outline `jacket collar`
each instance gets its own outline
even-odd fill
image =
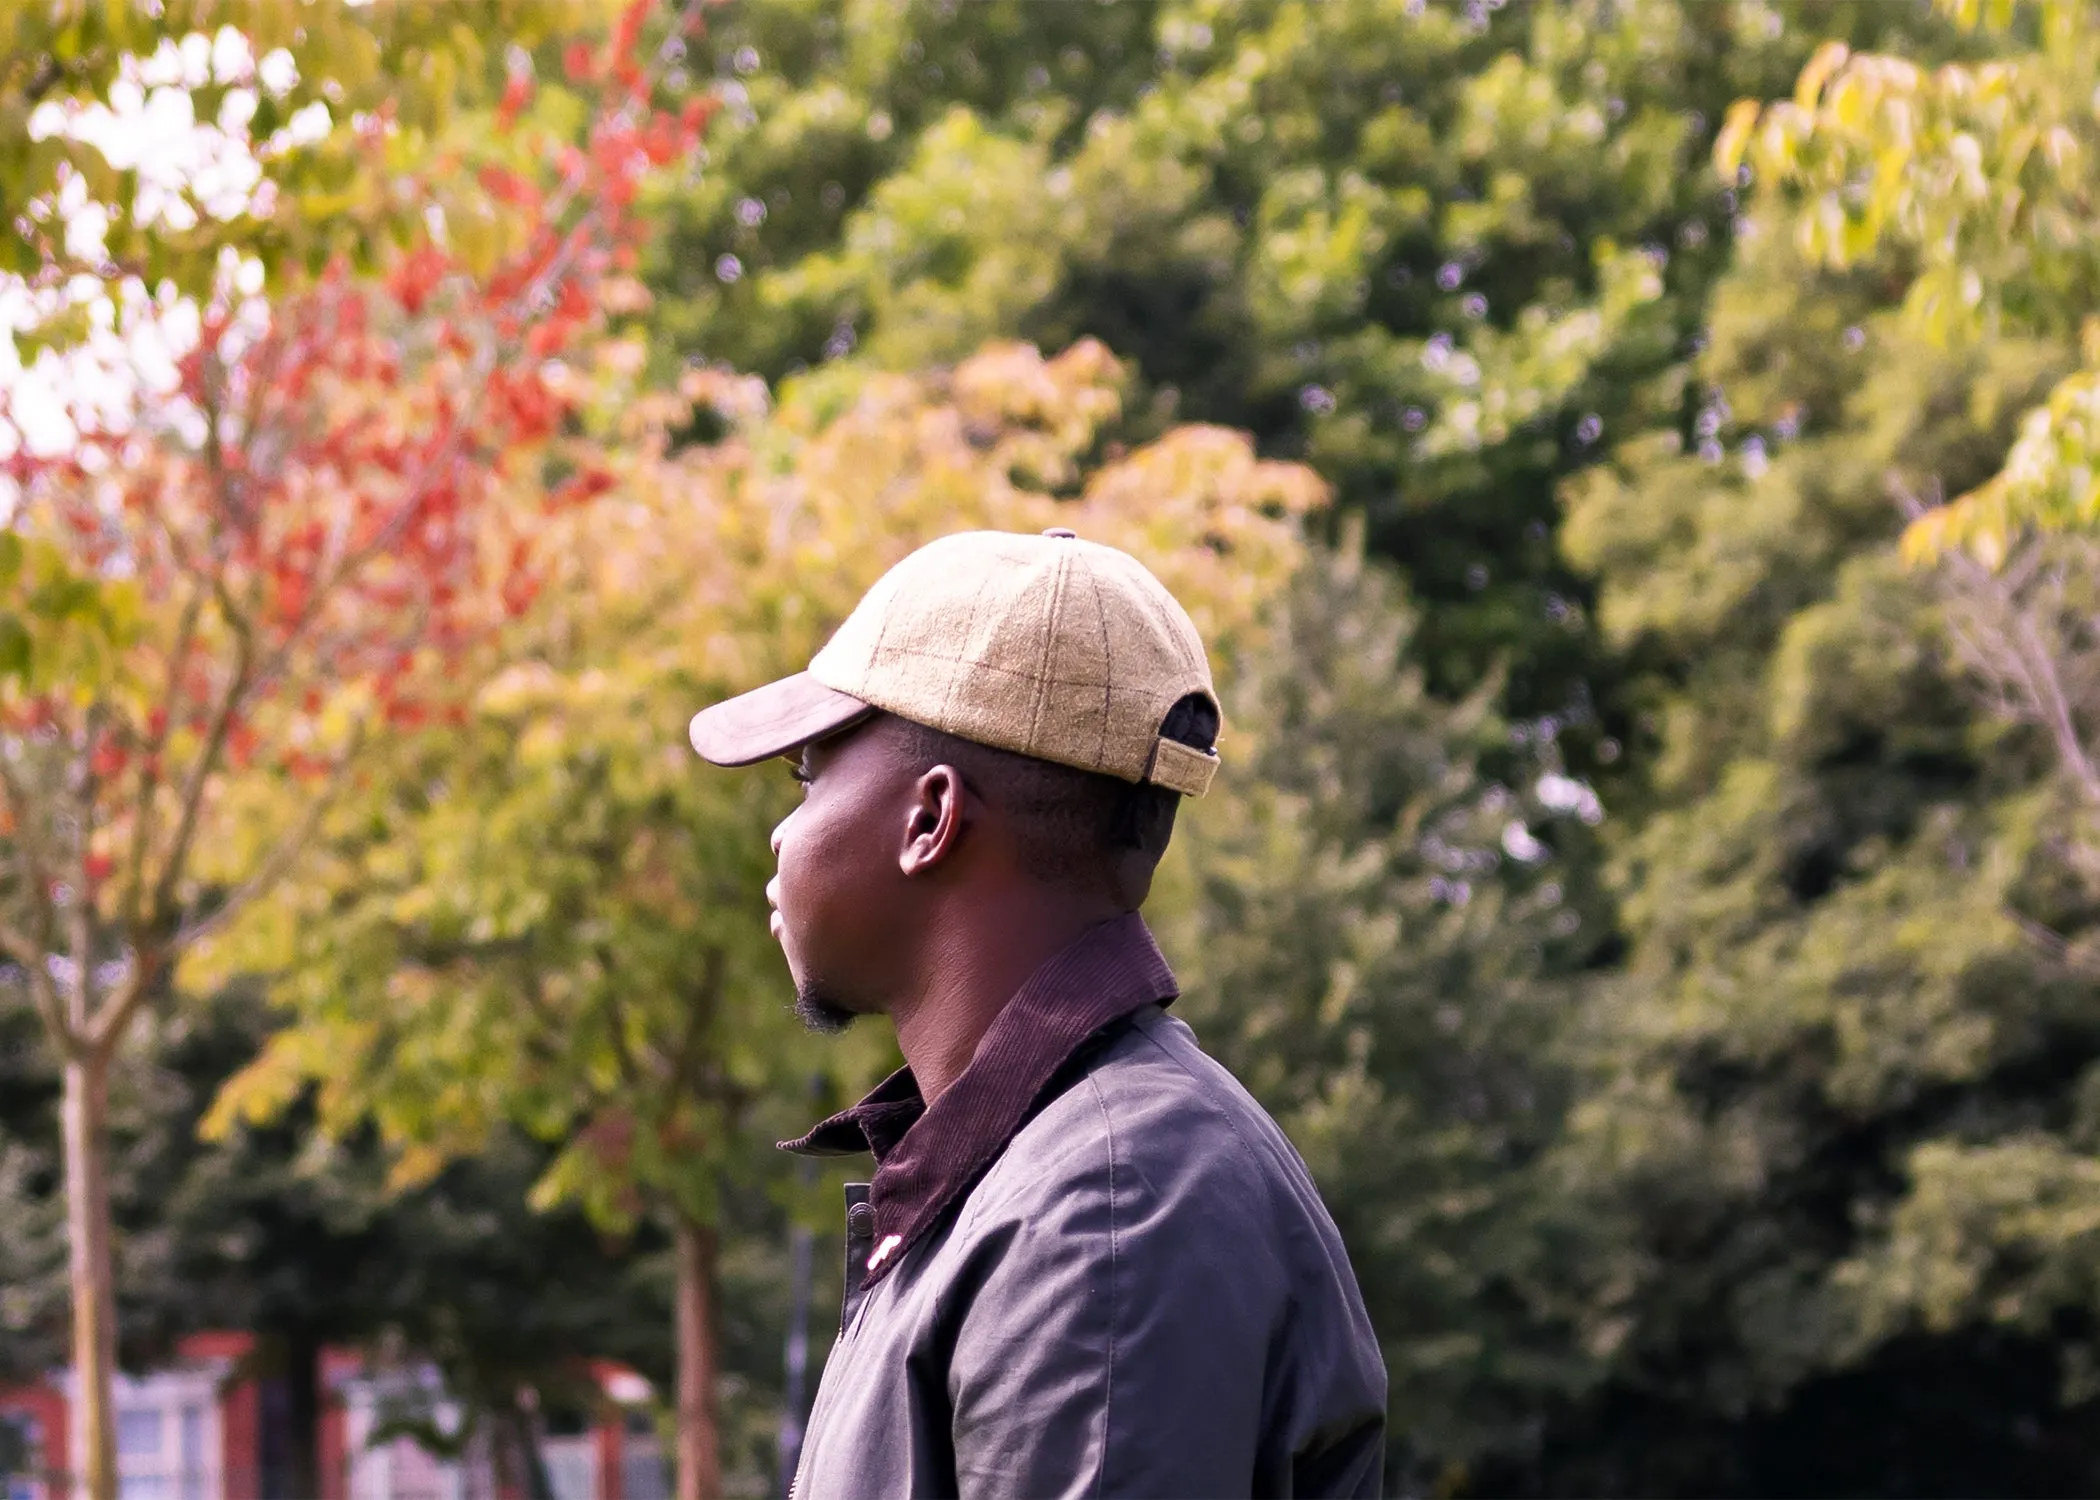
[[[875,1250],[863,1286],[872,1286],[975,1181],[1021,1128],[1045,1088],[1089,1038],[1104,1027],[1150,1005],[1168,1004],[1179,995],[1177,982],[1142,919],[1133,913],[1091,927],[1035,971],[996,1016],[960,1077],[929,1107],[908,1068],[899,1069],[857,1104],[780,1147],[802,1155],[833,1156],[870,1152],[878,1163],[868,1198],[875,1215]]]

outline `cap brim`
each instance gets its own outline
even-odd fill
[[[823,685],[804,671],[704,709],[692,718],[688,736],[697,753],[712,764],[728,767],[744,766],[787,754],[845,728],[875,711],[871,704]]]

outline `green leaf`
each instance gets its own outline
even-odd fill
[[[0,612],[0,677],[27,678],[31,671],[33,646],[31,635],[20,619],[12,612]]]

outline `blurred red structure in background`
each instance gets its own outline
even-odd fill
[[[120,1376],[116,1392],[119,1486],[125,1500],[527,1500],[515,1466],[499,1461],[486,1428],[466,1431],[454,1452],[435,1452],[401,1429],[408,1425],[459,1436],[463,1414],[431,1365],[383,1365],[354,1350],[330,1349],[322,1357],[323,1392],[317,1441],[321,1495],[293,1496],[285,1486],[283,1401],[273,1400],[272,1379],[252,1371],[253,1335],[210,1331],[184,1338],[166,1368]],[[611,1362],[591,1361],[587,1364],[601,1399],[588,1413],[544,1414],[534,1439],[555,1500],[667,1500],[669,1467],[647,1411],[654,1392],[641,1375]],[[13,1442],[0,1447],[0,1496],[7,1500],[69,1500],[75,1490],[66,1471],[73,1381],[63,1369],[34,1384],[0,1387],[0,1420]]]

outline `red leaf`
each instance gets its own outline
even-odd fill
[[[226,750],[229,761],[235,769],[244,769],[250,762],[259,743],[259,735],[248,725],[236,725],[228,733],[226,739]]]
[[[423,245],[406,257],[396,269],[390,281],[391,290],[404,309],[412,315],[419,313],[447,269],[447,262],[444,256],[432,246]]]
[[[498,108],[498,118],[501,128],[508,130],[514,125],[517,118],[530,101],[533,91],[533,79],[526,73],[513,73],[508,80]]]
[[[621,58],[629,58],[635,52],[649,8],[649,0],[632,0],[623,13],[617,26],[612,45],[614,55]]]
[[[500,202],[511,204],[531,204],[536,197],[530,184],[521,176],[502,167],[491,164],[481,168],[478,177],[483,189]]]

